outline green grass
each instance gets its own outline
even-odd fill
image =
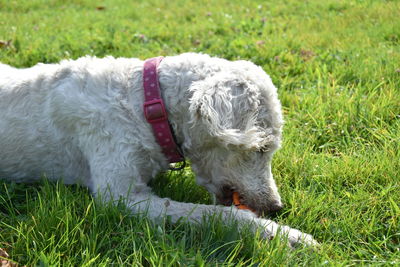
[[[0,1],[0,39],[9,42],[0,48],[0,61],[19,67],[31,66],[39,62],[55,62],[63,58],[75,58],[88,54],[99,56],[108,55],[145,58],[158,55],[170,55],[188,51],[202,52],[230,59],[248,59],[263,67],[278,87],[285,114],[284,144],[273,160],[273,170],[286,207],[274,220],[313,234],[322,247],[315,251],[304,249],[290,251],[278,239],[268,243],[250,234],[238,235],[233,226],[213,218],[198,227],[186,223],[154,225],[143,217],[129,217],[126,208],[100,205],[94,201],[86,189],[43,182],[37,185],[0,183],[0,247],[6,249],[15,262],[31,265],[78,265],[105,266],[116,264],[153,266],[180,265],[234,265],[285,266],[400,265],[400,19],[400,3],[396,1],[332,1],[276,1],[225,0],[221,1],[130,1],[126,0],[94,1],[89,0],[57,1],[32,0],[28,1]],[[193,174],[188,169],[181,173],[160,176],[152,185],[160,195],[183,201],[210,203],[210,195],[195,185]]]

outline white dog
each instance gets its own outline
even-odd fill
[[[245,224],[259,230],[266,239],[278,235],[287,236],[291,246],[300,243],[311,245],[317,244],[312,237],[288,226],[280,226],[272,221],[258,217],[252,212],[231,207],[233,190],[239,192],[243,203],[259,213],[278,210],[283,206],[271,171],[271,157],[280,144],[282,121],[281,107],[276,90],[269,77],[262,69],[247,61],[229,61],[200,54],[188,53],[177,56],[166,57],[158,67],[158,78],[170,125],[182,152],[190,160],[198,184],[204,186],[210,193],[215,194],[221,205],[202,205],[178,202],[153,195],[147,184],[159,172],[168,169],[169,163],[160,146],[156,141],[151,125],[145,119],[143,108],[144,97],[143,84],[143,60],[107,57],[102,59],[85,57],[75,60],[65,60],[57,64],[39,64],[31,68],[17,69],[0,63],[0,178],[19,182],[35,180],[44,175],[52,179],[62,179],[66,184],[79,183],[89,187],[94,194],[100,193],[107,200],[124,199],[133,212],[148,211],[147,216],[156,221],[166,215],[174,222],[185,216],[192,222],[199,222],[203,216],[212,213],[221,214],[223,220],[237,219],[240,228]]]

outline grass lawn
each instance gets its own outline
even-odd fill
[[[34,0],[14,1],[0,0],[0,62],[26,68],[40,62],[56,62],[64,58],[76,58],[88,54],[101,57],[107,55],[145,58],[158,55],[172,55],[187,51],[201,52],[230,59],[248,59],[263,67],[277,85],[285,113],[284,143],[273,159],[273,171],[285,204],[284,210],[273,219],[312,234],[322,245],[315,251],[303,249],[292,251],[277,239],[271,242],[263,241],[253,235],[238,235],[233,225],[211,217],[198,227],[186,223],[154,225],[143,217],[130,217],[123,205],[116,207],[99,205],[84,188],[44,182],[34,185],[0,182],[0,248],[7,250],[12,260],[22,265],[104,266],[115,265],[163,266],[192,265],[198,266],[231,265],[285,266],[400,265],[400,1],[347,0],[268,1],[232,0],[211,1],[113,0],[96,1],[92,0]],[[161,195],[182,201],[210,204],[210,195],[194,183],[194,175],[188,167],[184,172],[160,175],[153,183],[153,189]]]

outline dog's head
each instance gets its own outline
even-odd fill
[[[192,166],[197,178],[197,183],[206,187],[208,191],[215,194],[220,204],[228,205],[232,204],[232,192],[237,191],[242,198],[242,202],[258,212],[258,213],[276,211],[282,208],[281,199],[271,172],[271,161],[274,151],[280,146],[282,121],[281,107],[276,90],[269,77],[261,68],[247,61],[239,61],[233,62],[225,61],[220,70],[202,80],[194,82],[190,87],[192,95],[190,99],[191,137],[191,150],[187,153],[192,162]]]

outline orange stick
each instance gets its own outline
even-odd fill
[[[254,212],[252,209],[245,205],[240,203],[240,199],[239,194],[238,192],[233,192],[233,196],[232,194],[233,200],[233,204],[234,204],[236,208],[241,209],[250,210]]]

